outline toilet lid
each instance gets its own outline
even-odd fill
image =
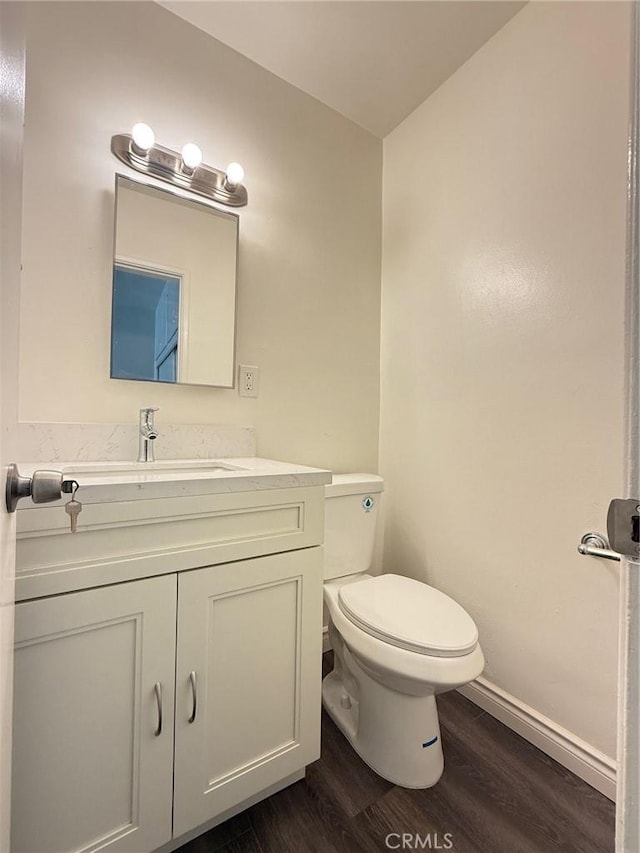
[[[339,591],[339,603],[342,611],[352,622],[366,632],[388,643],[419,653],[442,657],[453,657],[465,655],[474,649],[478,641],[478,632],[475,624],[466,611],[450,597],[430,586],[410,578],[391,574],[386,574],[342,586]]]

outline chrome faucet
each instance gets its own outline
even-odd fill
[[[155,462],[153,441],[159,436],[154,424],[154,414],[159,408],[147,407],[140,409],[139,415],[139,443],[138,462]]]

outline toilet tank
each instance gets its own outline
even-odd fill
[[[380,495],[384,486],[384,478],[373,474],[334,474],[332,483],[325,486],[325,530],[324,553],[324,579],[330,579],[365,572],[370,568],[372,562]]]

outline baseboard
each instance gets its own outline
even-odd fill
[[[459,689],[460,693],[534,745],[610,799],[615,801],[616,789],[616,762],[578,737],[481,676],[475,681]]]

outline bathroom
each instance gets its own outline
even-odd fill
[[[369,131],[156,3],[23,3],[27,66],[22,165],[2,187],[15,215],[4,219],[23,270],[3,279],[2,331],[3,461],[134,459],[137,445],[130,443],[141,406],[157,407],[157,458],[210,456],[259,457],[336,472],[379,472],[385,479],[375,565],[431,584],[465,607],[477,626],[486,662],[482,678],[462,691],[483,712],[504,722],[610,800],[615,792],[620,565],[579,555],[576,547],[585,531],[604,531],[609,500],[625,493],[625,260],[631,4],[518,2],[427,98],[393,127]],[[115,173],[136,177],[112,156],[109,141],[139,120],[152,125],[159,143],[174,148],[196,140],[209,164],[243,163],[249,202],[239,212],[236,363],[259,367],[258,397],[239,397],[237,390],[110,379],[111,280]]]

